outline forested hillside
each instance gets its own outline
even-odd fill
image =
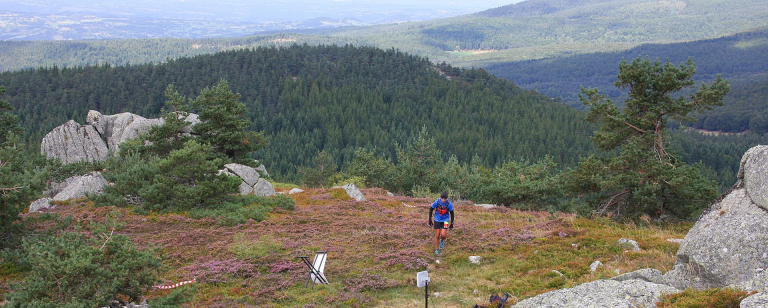
[[[626,51],[569,56],[550,59],[506,63],[489,66],[488,71],[496,75],[513,81],[522,87],[536,89],[542,93],[554,97],[560,96],[566,103],[579,106],[577,95],[581,86],[600,88],[601,92],[615,99],[623,99],[623,91],[613,86],[617,72],[616,64],[623,59],[629,61],[638,57],[645,57],[679,64],[690,58],[697,64],[696,79],[700,81],[713,80],[718,73],[731,81],[733,88],[726,98],[724,107],[717,108],[701,116],[694,127],[710,130],[729,132],[742,132],[751,128],[760,134],[768,131],[765,119],[768,119],[768,73],[768,28],[715,39],[673,44],[655,44],[643,45]],[[751,119],[755,120],[750,128]]]
[[[92,109],[107,114],[134,112],[146,117],[157,117],[164,104],[164,90],[170,84],[183,95],[195,97],[200,89],[212,86],[222,79],[228,80],[233,92],[240,93],[254,123],[252,129],[262,131],[269,140],[269,147],[256,155],[279,177],[294,177],[297,167],[307,165],[322,150],[334,157],[340,167],[351,158],[358,147],[375,148],[378,153],[393,156],[396,144],[403,144],[425,126],[445,155],[456,155],[459,160],[469,163],[476,155],[480,162],[491,166],[506,160],[536,160],[548,154],[561,166],[573,166],[581,156],[594,152],[590,138],[593,129],[579,112],[535,92],[524,90],[507,81],[490,75],[481,69],[466,70],[444,65],[435,66],[423,58],[395,51],[363,47],[297,46],[286,48],[260,48],[178,59],[155,65],[107,66],[41,69],[0,74],[0,85],[7,87],[6,98],[20,118],[32,143],[39,143],[44,133],[72,118],[83,124],[87,110]]]
[[[421,22],[276,34],[239,38],[191,40],[169,39],[61,42],[0,42],[0,71],[56,65],[70,67],[93,64],[123,65],[129,63],[161,62],[173,58],[247,47],[283,45],[295,43],[322,44],[353,44],[359,46],[373,46],[385,49],[393,47],[399,50],[428,57],[437,62],[445,61],[454,65],[468,67],[482,67],[496,63],[602,51],[624,50],[644,43],[686,41],[713,38],[768,26],[768,2],[757,0],[714,1],[599,0],[577,1],[553,0],[530,0],[471,15]]]

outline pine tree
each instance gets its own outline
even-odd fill
[[[719,77],[709,86],[705,85],[689,96],[674,95],[681,90],[692,87],[695,83],[692,79],[695,72],[695,65],[691,60],[677,67],[669,63],[652,62],[647,59],[638,58],[629,64],[624,61],[620,62],[618,80],[614,84],[621,89],[629,89],[629,97],[623,110],[619,110],[610,99],[598,93],[597,89],[582,89],[581,101],[590,108],[587,120],[603,124],[592,138],[599,148],[606,151],[621,150],[618,156],[606,159],[593,156],[583,160],[572,174],[571,184],[576,192],[595,192],[600,194],[597,213],[615,212],[621,215],[631,215],[643,213],[653,216],[671,214],[680,218],[688,218],[716,195],[715,183],[705,179],[697,167],[687,165],[668,151],[666,125],[669,120],[684,122],[696,120],[691,112],[702,111],[721,105],[723,97],[729,90],[729,83]]]
[[[18,137],[22,131],[18,124],[18,117],[10,112],[12,109],[10,105],[2,99],[5,90],[0,86],[0,250],[16,245],[18,241],[18,233],[20,226],[14,222],[19,219],[18,215],[22,210],[21,205],[27,202],[32,192],[30,185],[35,174],[32,170],[31,157],[24,152],[23,144],[17,144]]]
[[[0,146],[4,146],[9,144],[14,141],[14,137],[18,137],[22,133],[22,129],[18,124],[18,117],[12,113],[11,114],[12,107],[9,103],[4,100],[3,97],[5,93],[5,88],[0,85]]]
[[[212,88],[205,88],[197,98],[192,102],[192,106],[197,110],[201,123],[194,126],[194,131],[199,135],[200,143],[207,143],[213,146],[215,150],[226,155],[233,161],[250,165],[253,161],[248,159],[248,155],[264,146],[265,142],[261,134],[250,130],[251,122],[247,115],[246,105],[239,101],[240,95],[231,91],[227,82],[222,80]]]

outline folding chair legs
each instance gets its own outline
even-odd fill
[[[328,284],[327,280],[322,273],[322,267],[324,267],[324,264],[327,253],[326,251],[316,252],[315,261],[314,259],[312,264],[308,261],[308,256],[298,256],[295,258],[300,258],[305,265],[309,268],[308,278],[304,288],[308,287],[309,282],[312,281],[312,290],[316,284],[316,280],[324,284]],[[321,269],[317,269],[313,263],[317,263],[321,264]]]

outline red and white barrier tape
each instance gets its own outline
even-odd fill
[[[153,288],[158,289],[171,289],[184,285],[196,282],[196,279],[192,279],[194,280],[180,282],[173,285],[163,286],[153,286]]]

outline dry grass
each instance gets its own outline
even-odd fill
[[[438,258],[433,255],[432,229],[427,226],[428,205],[431,200],[389,196],[381,189],[363,189],[368,201],[359,202],[339,197],[335,190],[310,190],[290,196],[296,201],[296,210],[271,213],[265,221],[223,228],[211,219],[194,219],[177,214],[138,216],[119,208],[126,226],[121,232],[129,236],[139,247],[160,246],[165,259],[166,271],[161,274],[163,282],[169,283],[199,278],[187,307],[423,307],[423,290],[414,286],[417,271],[428,270],[431,278],[430,293],[438,292],[439,296],[430,298],[435,307],[470,307],[475,304],[488,305],[488,295],[508,292],[520,300],[548,291],[644,268],[670,270],[679,244],[668,242],[667,238],[683,238],[691,224],[643,227],[606,220],[589,220],[568,214],[540,212],[525,212],[504,208],[484,209],[468,203],[456,204],[456,228],[450,232],[444,255]],[[294,256],[311,255],[320,250],[329,251],[325,273],[331,283],[310,289],[304,288],[307,272]],[[113,208],[94,208],[86,203],[55,208],[54,213],[73,216],[77,221],[102,220]],[[643,249],[642,253],[626,251],[616,243],[621,238],[635,239]],[[597,259],[606,264],[596,272],[590,272],[589,265]],[[483,257],[481,265],[470,264],[467,257],[477,255]],[[169,293],[165,291],[154,291],[146,296],[151,299]]]

